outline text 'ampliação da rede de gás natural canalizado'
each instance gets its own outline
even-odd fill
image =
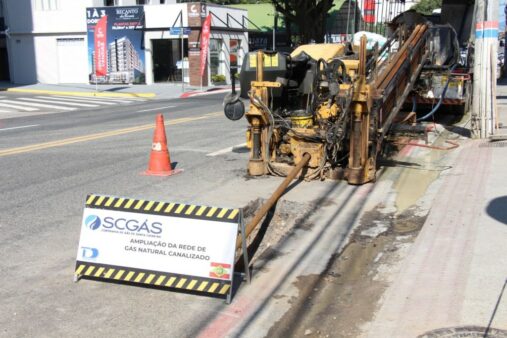
[[[135,239],[131,239],[128,245],[125,246],[125,251],[145,253],[151,254],[168,256],[210,261],[210,256],[206,255],[206,247],[184,244],[178,244],[169,242],[153,240]]]

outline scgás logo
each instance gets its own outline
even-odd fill
[[[92,230],[96,230],[101,228],[112,231],[119,232],[127,231],[132,232],[157,235],[162,233],[162,223],[158,222],[151,222],[147,219],[141,221],[134,219],[118,218],[108,217],[104,217],[102,221],[100,217],[93,215],[89,215],[85,220],[85,226]]]
[[[105,217],[103,222],[102,227],[108,229],[114,229],[133,232],[151,234],[161,234],[162,230],[162,223],[158,222],[149,222],[147,219],[141,222],[141,221],[134,219],[117,218],[109,217]]]
[[[158,222],[151,222],[147,220],[141,221],[133,219],[106,217],[102,220],[97,216],[91,215],[85,218],[85,223],[86,227],[92,230],[96,230],[100,227],[107,230],[118,231],[126,231],[149,234],[158,235],[162,233],[162,223]]]
[[[85,226],[90,229],[93,230],[95,230],[99,228],[101,224],[101,220],[98,216],[94,215],[89,215],[85,220]]]

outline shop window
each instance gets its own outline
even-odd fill
[[[150,2],[150,0],[136,0],[136,4],[139,5],[148,5]]]
[[[219,39],[210,39],[209,54],[210,52],[210,68],[211,76],[221,75],[225,75],[224,68],[224,61],[223,44],[223,40]]]

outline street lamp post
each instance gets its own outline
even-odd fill
[[[272,33],[272,50],[275,51],[276,47],[276,33],[277,27],[278,13],[276,12],[273,14],[268,14],[268,16],[273,16],[274,18]]]
[[[275,11],[274,18],[273,35],[273,51],[277,50],[276,49],[276,33],[277,25],[278,15]]]

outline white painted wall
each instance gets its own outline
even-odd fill
[[[59,73],[59,67],[57,47],[57,38],[65,37],[70,38],[84,38],[79,58],[75,60],[75,69],[72,83],[88,83],[86,72],[81,72],[81,67],[87,67],[86,61],[82,66],[77,62],[87,56],[86,43],[86,23],[85,8],[92,5],[93,0],[82,0],[78,1],[68,0],[49,1],[41,0],[31,1],[4,1],[6,25],[9,29],[10,37],[7,42],[11,80],[15,84],[46,83],[58,83]]]
[[[146,28],[165,28],[170,27],[178,16],[179,12],[183,10],[183,25],[186,26],[188,25],[187,18],[187,3],[182,4],[164,5],[154,5],[144,6],[145,16]],[[178,26],[179,24],[179,18],[178,20]]]

